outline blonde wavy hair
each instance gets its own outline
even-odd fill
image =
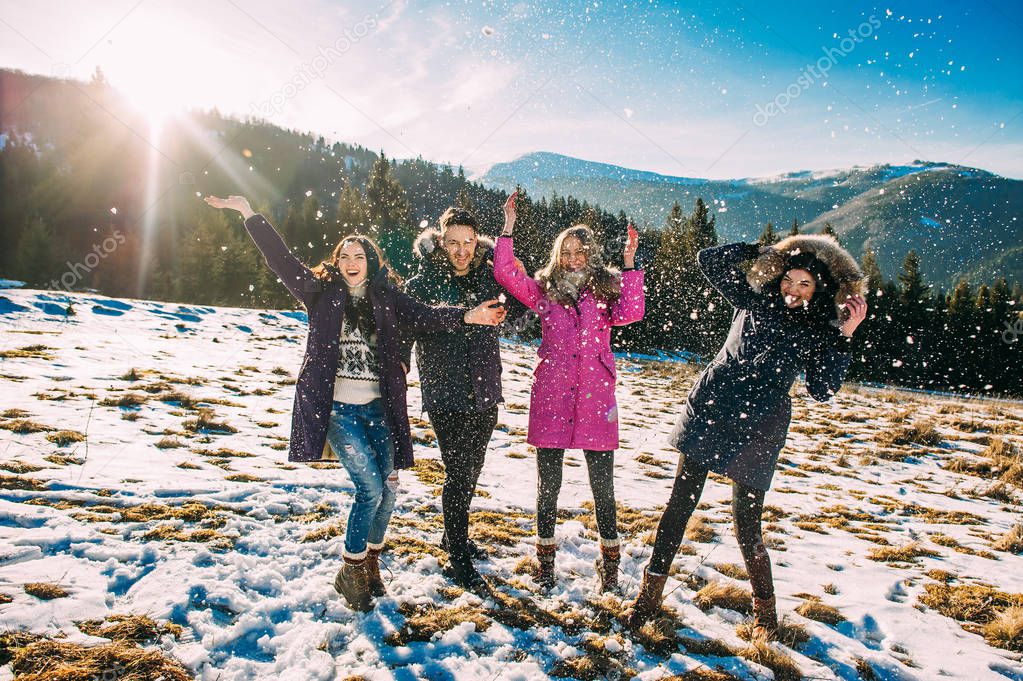
[[[562,231],[554,241],[548,263],[536,273],[535,277],[549,298],[561,304],[574,303],[578,295],[572,295],[588,287],[597,299],[609,305],[616,303],[621,295],[621,275],[618,270],[607,265],[603,258],[603,250],[591,228],[584,224],[577,224]],[[569,237],[577,238],[587,251],[587,263],[584,271],[587,275],[584,285],[577,288],[566,281],[567,270],[560,265],[562,246]]]

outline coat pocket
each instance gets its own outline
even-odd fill
[[[613,354],[610,352],[601,352],[599,356],[600,363],[605,367],[610,374],[612,379],[616,381],[617,375],[615,362]]]

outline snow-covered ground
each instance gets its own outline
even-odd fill
[[[0,412],[0,598],[0,630],[23,630],[96,645],[75,623],[120,614],[141,614],[184,626],[181,636],[166,634],[155,646],[205,680],[389,678],[525,679],[572,673],[658,679],[695,670],[719,669],[739,679],[772,678],[736,633],[745,616],[734,610],[694,605],[695,589],[712,580],[748,589],[730,524],[730,488],[719,479],[709,483],[700,509],[705,536],[686,541],[669,582],[663,647],[625,631],[606,614],[617,610],[617,600],[592,595],[596,538],[593,521],[581,506],[590,496],[580,451],[569,454],[562,493],[558,588],[542,595],[521,568],[530,548],[536,468],[524,440],[534,349],[505,344],[505,401],[474,505],[474,530],[492,555],[481,567],[499,593],[486,601],[455,588],[440,572],[438,455],[427,423],[420,420],[418,383],[412,373],[410,398],[419,467],[404,474],[386,560],[389,595],[368,615],[350,612],[332,589],[352,487],[345,472],[332,464],[287,464],[286,451],[294,377],[301,362],[305,328],[301,313],[202,307],[7,288],[0,292]],[[994,646],[919,599],[938,585],[987,585],[1010,595],[1023,592],[1023,557],[992,547],[1019,519],[1019,489],[974,476],[993,441],[1009,447],[1023,443],[1023,406],[846,388],[828,405],[813,404],[798,385],[793,426],[765,517],[782,615],[809,635],[805,643],[772,644],[809,678],[958,679],[1023,679],[1020,655]],[[636,592],[659,505],[667,499],[677,457],[664,443],[695,372],[678,363],[621,361],[618,393],[623,426],[616,481],[625,533],[622,582],[629,598]],[[794,609],[817,598],[845,618],[833,625],[805,618]],[[871,551],[913,544],[923,554],[894,563],[870,559]],[[46,601],[24,592],[28,582],[58,583],[69,595]],[[924,432],[922,445],[890,437],[915,423]],[[960,474],[942,468],[956,460]]]

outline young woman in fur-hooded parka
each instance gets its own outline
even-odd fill
[[[798,375],[804,371],[807,391],[817,401],[826,401],[839,390],[851,360],[851,336],[866,314],[863,276],[854,259],[829,235],[794,235],[769,248],[740,242],[706,249],[698,253],[698,262],[706,278],[736,309],[725,345],[695,382],[672,436],[672,443],[681,453],[673,491],[658,527],[653,553],[644,575],[640,593],[629,613],[630,624],[638,627],[658,610],[668,569],[679,548],[688,521],[697,504],[710,470],[728,476],[733,480],[733,511],[736,533],[753,588],[755,625],[770,635],[776,630],[777,621],[770,561],[759,529],[763,502],[788,431],[791,415],[790,389]],[[748,274],[739,266],[753,260]]]

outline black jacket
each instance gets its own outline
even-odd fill
[[[670,440],[687,458],[754,488],[768,490],[780,450],[784,445],[791,417],[790,388],[799,374],[805,371],[807,390],[814,399],[824,402],[839,390],[851,359],[850,340],[838,331],[834,313],[819,316],[785,307],[777,290],[763,285],[763,265],[776,256],[772,253],[761,255],[756,244],[735,243],[706,249],[698,254],[699,265],[707,278],[736,309],[727,339],[717,356],[709,364],[692,389]],[[842,297],[858,290],[859,272],[854,260],[832,253],[828,262],[832,276],[839,282]],[[741,262],[758,259],[749,276],[740,269]],[[815,245],[842,250],[836,243],[822,242]]]
[[[428,412],[439,411],[485,411],[502,402],[501,377],[502,371],[497,327],[468,326],[463,329],[430,334],[415,339],[424,410]],[[487,300],[495,298],[504,290],[494,280],[492,262],[493,241],[479,235],[476,252],[468,273],[457,277],[442,247],[439,230],[427,229],[416,239],[413,252],[420,260],[420,272],[406,283],[405,291],[417,300],[428,305],[446,304],[471,308]]]

